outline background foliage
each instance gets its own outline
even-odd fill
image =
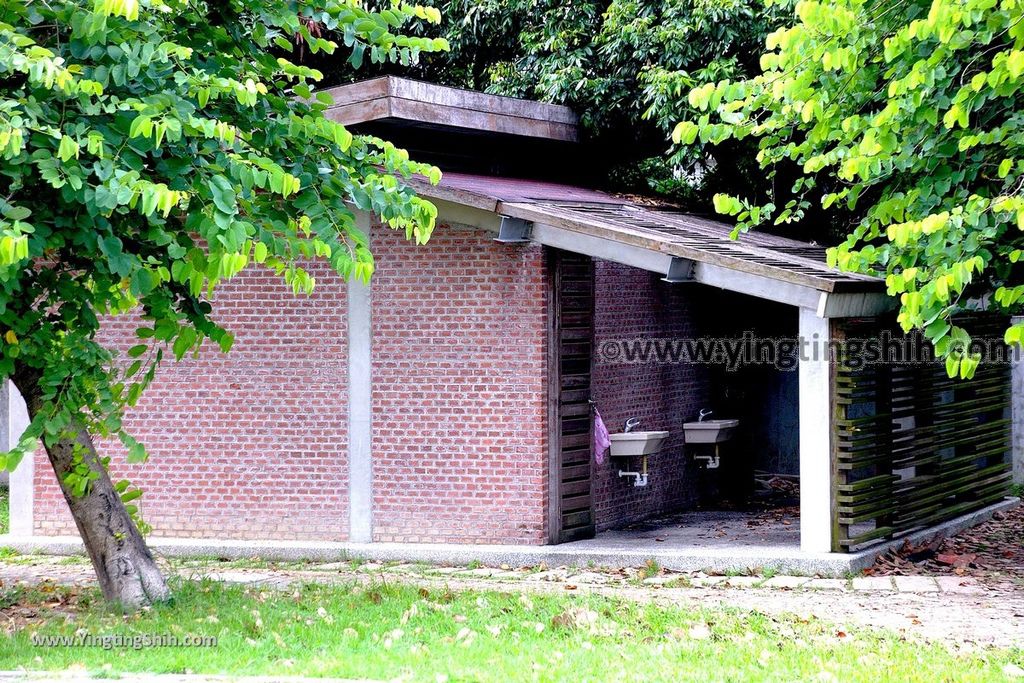
[[[353,209],[371,211],[418,243],[429,237],[437,211],[401,183],[417,172],[438,182],[438,169],[411,162],[405,152],[382,140],[354,135],[324,116],[331,99],[313,89],[323,74],[286,58],[294,52],[334,55],[354,68],[363,63],[415,63],[421,54],[447,48],[443,39],[407,37],[401,30],[441,19],[437,10],[396,2],[372,13],[353,0],[308,3],[255,0],[209,3],[174,0],[118,0],[30,2],[4,0],[0,10],[0,377],[15,375],[36,386],[43,402],[17,450],[0,456],[0,465],[11,469],[40,436],[52,444],[83,427],[96,436],[119,436],[133,461],[145,459],[145,449],[121,428],[122,411],[136,402],[166,354],[181,358],[211,341],[227,352],[233,337],[216,323],[214,289],[247,266],[268,268],[302,293],[316,284],[302,266],[310,258],[326,258],[341,276],[368,279],[374,267],[366,236],[355,224]],[[139,341],[122,360],[94,340],[100,318],[140,313]],[[85,463],[62,482],[74,492],[84,491],[96,474]],[[337,43],[321,36],[321,28],[337,37]]]
[[[673,134],[677,142],[720,144],[731,140],[757,139],[759,164],[781,180],[796,168],[795,181],[773,183],[773,191],[716,195],[716,209],[737,219],[740,229],[807,220],[808,210],[842,207],[855,217],[846,240],[829,254],[832,262],[845,269],[884,275],[890,293],[900,299],[899,321],[904,329],[921,328],[946,360],[950,375],[971,376],[981,357],[969,348],[970,336],[952,322],[955,315],[972,309],[1016,313],[1024,296],[1021,266],[1024,222],[1024,5],[1018,0],[955,0],[872,2],[865,0],[799,0],[791,25],[770,34],[761,63],[762,73],[750,79],[721,79],[690,90],[688,102],[703,113],[678,125]],[[1019,344],[1024,338],[1024,324],[1008,328],[1005,341]]]
[[[753,160],[755,148],[744,142],[704,152],[676,150],[669,156],[671,128],[691,110],[685,98],[689,88],[709,79],[746,77],[756,72],[757,58],[767,33],[778,24],[782,14],[757,0],[630,0],[559,2],[552,0],[449,0],[437,3],[444,20],[438,25],[420,27],[429,34],[445,38],[452,48],[448,52],[428,54],[411,70],[383,64],[372,70],[498,94],[567,104],[580,114],[589,144],[598,151],[589,161],[598,169],[596,180],[613,190],[660,194],[699,209],[711,209],[712,188],[739,189],[763,178]],[[324,57],[309,56],[307,63],[329,74],[326,78],[341,81],[355,78],[350,70]]]

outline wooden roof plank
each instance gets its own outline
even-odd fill
[[[823,249],[815,245],[763,233],[746,233],[737,240],[729,239],[730,227],[723,223],[683,213],[669,207],[640,205],[587,189],[533,181],[447,173],[440,186],[432,186],[420,178],[409,181],[423,196],[515,217],[671,257],[675,256],[733,271],[809,288],[829,294],[885,294],[884,280],[867,275],[840,272],[808,254],[823,256]]]
[[[330,118],[346,125],[354,125],[391,118],[439,126],[491,133],[573,142],[578,140],[578,119],[568,107],[476,92],[389,76],[339,86],[328,90],[335,102],[326,113]]]
[[[554,225],[558,227],[666,254],[765,277],[782,282],[811,287],[820,291],[829,292],[836,291],[836,279],[823,276],[829,271],[824,264],[806,262],[823,272],[820,276],[760,262],[756,257],[777,258],[770,250],[751,246],[739,247],[723,252],[718,252],[676,241],[651,231],[614,223],[606,218],[583,215],[567,210],[561,210],[545,205],[516,202],[503,202],[498,206],[501,213],[523,219]],[[869,278],[864,281],[866,288],[878,288],[880,280]],[[860,276],[851,276],[860,281]]]

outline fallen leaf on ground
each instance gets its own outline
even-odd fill
[[[557,627],[567,628],[572,630],[592,627],[597,623],[599,616],[597,612],[586,608],[573,607],[552,618],[552,626]]]

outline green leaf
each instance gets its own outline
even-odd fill
[[[229,215],[235,214],[237,210],[236,202],[235,189],[227,178],[221,175],[215,175],[210,180],[209,189],[215,206],[222,212]]]
[[[123,252],[123,245],[120,239],[112,235],[110,235],[102,238],[99,242],[99,246],[109,265],[111,272],[125,278],[131,273],[135,263],[135,259],[130,255]]]
[[[123,503],[127,503],[131,501],[135,500],[141,497],[143,493],[140,489],[134,489],[133,490],[127,491],[121,495],[121,499]]]
[[[197,339],[196,331],[189,327],[185,327],[180,330],[172,348],[176,360],[180,360],[193,346]]]

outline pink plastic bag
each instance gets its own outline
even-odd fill
[[[598,464],[604,463],[604,454],[609,448],[611,443],[608,430],[599,412],[595,406],[594,410],[593,437],[595,459]]]

